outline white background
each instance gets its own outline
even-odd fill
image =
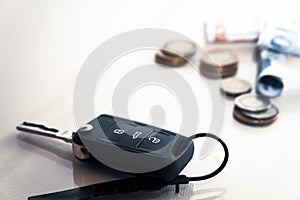
[[[73,91],[76,77],[82,64],[90,53],[100,44],[114,35],[138,28],[167,28],[189,36],[199,44],[203,44],[203,33],[202,24],[203,20],[214,16],[221,17],[225,16],[235,19],[255,15],[262,18],[269,17],[299,19],[298,7],[294,1],[273,2],[215,1],[128,1],[37,1],[27,1],[1,0],[0,5],[0,86],[1,90],[0,139],[0,199],[25,199],[31,195],[51,192],[118,178],[123,176],[107,169],[99,170],[94,166],[79,162],[73,158],[70,146],[62,142],[19,133],[15,130],[15,126],[24,120],[40,122],[64,129],[72,130],[76,129],[73,113]],[[230,157],[228,165],[220,175],[213,179],[185,187],[180,195],[175,195],[172,187],[161,192],[122,196],[122,198],[198,199],[220,195],[220,199],[230,199],[234,200],[245,199],[300,199],[300,163],[299,154],[300,150],[298,129],[300,113],[299,103],[300,93],[299,80],[287,85],[282,97],[272,100],[280,109],[280,117],[273,125],[262,128],[249,127],[236,122],[232,117],[233,100],[226,100],[226,116],[222,136],[230,148]],[[240,67],[237,76],[254,83],[256,66],[252,59],[252,47],[237,48],[240,59]],[[204,173],[217,166],[223,155],[217,150],[202,162],[196,157],[184,171],[189,174]],[[300,60],[290,57],[288,69],[295,70],[290,79],[295,79],[300,71]],[[147,120],[133,110],[131,113],[136,120]],[[165,127],[171,129],[176,129],[175,120]],[[191,79],[197,79],[194,74],[190,74]],[[199,89],[195,84],[194,89]],[[207,120],[203,126],[207,126]]]

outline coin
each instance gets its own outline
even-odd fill
[[[257,112],[264,111],[270,108],[271,107],[271,103],[269,99],[267,98],[252,94],[244,94],[235,98],[234,102],[237,107],[243,110],[249,111],[252,112]]]
[[[249,93],[250,92],[252,88],[250,83],[244,80],[237,78],[228,78],[223,81],[223,84],[221,88],[221,91],[226,94],[230,96],[237,96],[242,94]]]
[[[212,78],[222,78],[222,75],[218,72],[211,72],[207,70],[204,70],[200,69],[200,71],[205,77]]]
[[[162,50],[162,52],[168,55],[173,56],[181,56],[185,58],[187,58],[194,55],[196,52],[196,50],[197,48],[195,43],[191,41],[187,40],[171,40],[163,45]]]
[[[238,69],[236,68],[238,67],[234,67],[228,70],[224,69],[208,67],[210,68],[208,68],[202,65],[200,68],[200,72],[205,76],[209,77],[210,78],[224,78],[229,77],[235,75]]]
[[[245,116],[251,119],[260,120],[264,120],[271,119],[277,116],[279,112],[278,108],[274,105],[272,104],[270,108],[265,111],[259,112],[251,112],[243,110],[240,110],[241,113]]]
[[[217,51],[211,51],[206,54],[202,57],[202,61],[207,64],[210,65],[220,67],[230,67],[233,65],[237,65],[238,63],[238,58],[236,54],[234,52],[230,51],[225,51],[219,50]]]
[[[275,117],[264,119],[259,119],[249,118],[245,116],[242,112],[242,110],[235,106],[234,108],[233,115],[236,120],[242,123],[253,126],[263,126],[268,125],[272,123],[277,120],[277,115],[273,116]]]
[[[206,54],[203,55],[200,62],[200,70],[203,75],[208,77],[211,78],[218,78],[223,77],[221,78],[232,76],[237,73],[238,67],[238,59],[235,53],[234,53],[230,51],[222,51],[218,50],[220,51],[211,51]]]
[[[237,70],[237,66],[224,67],[218,67],[209,65],[202,63],[201,62],[202,66],[201,64],[201,69],[205,70],[206,71],[214,72],[214,73],[218,72],[219,73],[228,72],[235,71]]]
[[[176,56],[172,56],[168,55],[163,52],[161,51],[163,50],[158,50],[158,51],[155,56],[155,61],[160,64],[171,66],[178,66],[183,65],[187,63],[187,60],[184,58],[178,55]]]
[[[224,77],[230,76],[235,74],[237,71],[238,70],[236,66],[232,66],[234,67],[223,69],[225,68],[214,67],[210,66],[202,65],[200,69],[201,71],[205,73],[206,72],[214,74],[219,76]]]

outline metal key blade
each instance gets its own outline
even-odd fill
[[[60,131],[54,128],[50,128],[43,125],[29,122],[23,122],[23,123],[17,126],[17,130],[28,133],[39,135],[43,136],[57,139],[62,140],[68,143],[72,143],[72,132],[68,131]]]

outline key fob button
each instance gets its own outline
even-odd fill
[[[145,126],[137,126],[137,127],[132,129],[119,140],[118,145],[124,147],[126,147],[130,149],[136,148],[139,143],[148,135],[153,131],[152,129],[148,128]]]
[[[169,144],[170,141],[172,136],[168,134],[165,134],[161,132],[154,132],[148,136],[142,141],[138,147],[138,148],[143,149],[149,151],[156,151],[164,147]]]
[[[129,124],[124,123],[120,123],[116,124],[116,123],[114,124],[106,130],[104,131],[104,135],[101,135],[99,139],[98,137],[98,140],[108,140],[115,143],[118,143],[119,141],[120,140],[129,133],[130,130],[134,128],[135,127]]]

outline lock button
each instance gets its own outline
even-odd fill
[[[120,121],[120,123],[116,123],[111,126],[104,131],[104,134],[101,134],[97,139],[97,140],[104,141],[109,141],[117,144],[120,140],[130,132],[134,127],[133,125],[125,123],[121,123]]]

